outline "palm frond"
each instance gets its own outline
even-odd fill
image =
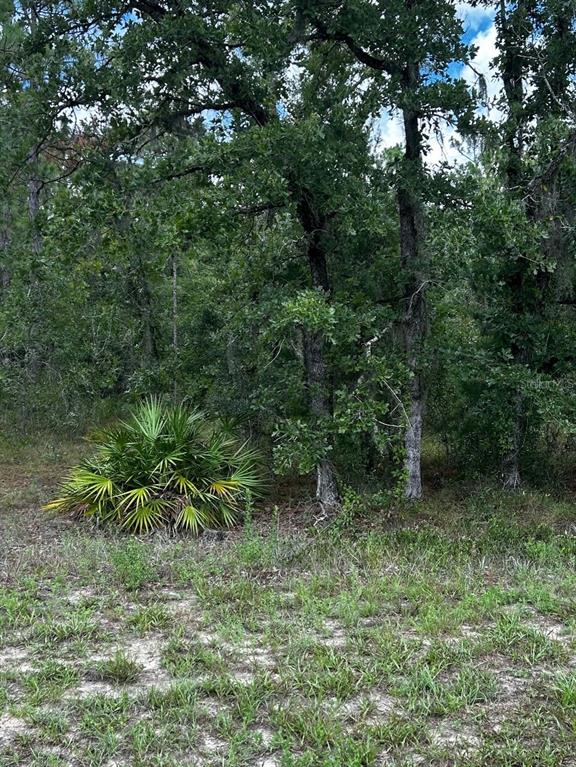
[[[137,433],[141,435],[149,442],[153,442],[159,438],[163,430],[166,423],[166,412],[160,399],[155,397],[149,397],[133,412],[131,425]]]
[[[124,492],[119,495],[117,503],[119,508],[138,508],[147,504],[150,500],[153,490],[153,486],[144,486],[142,487],[136,487]]]
[[[199,411],[192,411],[182,406],[169,406],[158,398],[149,398],[135,409],[129,419],[100,431],[95,438],[95,455],[72,470],[63,483],[58,497],[46,505],[47,509],[91,516],[102,522],[119,524],[123,529],[144,533],[168,524],[198,534],[206,527],[229,526],[236,521],[241,506],[263,489],[259,457],[246,443],[242,443],[216,423],[210,421]]]
[[[238,488],[236,484],[228,479],[219,479],[211,482],[208,489],[219,497],[224,498],[230,501],[234,500],[235,492]]]
[[[226,527],[230,527],[236,522],[237,518],[237,514],[236,510],[229,506],[225,504],[221,504],[219,508],[220,516],[222,522],[222,526]]]
[[[122,528],[130,530],[139,534],[151,532],[154,528],[159,527],[163,520],[164,516],[162,509],[155,505],[150,504],[138,506],[133,508],[125,515],[121,524]]]
[[[178,492],[182,494],[190,494],[194,496],[201,496],[202,492],[194,482],[184,474],[178,473],[177,474],[173,474],[168,483],[168,485],[173,485]]]
[[[72,472],[65,485],[65,488],[87,501],[97,502],[106,497],[112,497],[114,493],[114,483],[110,478],[97,473],[90,469],[80,466]]]
[[[202,530],[214,523],[214,518],[211,512],[206,508],[199,506],[195,506],[191,504],[187,504],[181,508],[180,512],[176,520],[176,526],[185,529],[192,531],[196,536]]]
[[[161,457],[152,470],[152,474],[163,474],[172,469],[182,460],[185,454],[183,449],[178,448],[173,450],[169,453]]]

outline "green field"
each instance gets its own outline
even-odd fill
[[[0,640],[0,763],[1,767],[78,765],[94,767],[215,765],[254,767],[396,765],[544,766],[573,765],[576,738],[575,541],[571,534],[574,508],[568,501],[537,494],[506,496],[494,489],[455,488],[409,510],[400,507],[318,531],[310,511],[285,508],[255,517],[251,525],[220,537],[209,534],[197,541],[163,535],[134,540],[40,511],[69,456],[54,454],[41,462],[25,453],[2,464]]]

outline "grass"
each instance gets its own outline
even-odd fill
[[[133,539],[39,512],[71,449],[42,461],[27,455],[1,466],[0,512],[3,524],[0,557],[0,767],[111,767],[118,764],[139,767],[368,767],[417,765],[468,767],[573,767],[576,747],[576,545],[571,533],[576,514],[572,500],[534,492],[510,496],[489,488],[457,488],[437,493],[419,506],[357,516],[349,526],[340,523],[318,537],[308,511],[295,515],[285,509],[254,519],[248,531],[234,530],[222,541],[156,537]]]
[[[96,664],[92,675],[95,680],[100,681],[107,681],[118,685],[133,684],[138,680],[143,669],[141,665],[132,660],[122,651],[117,651],[112,657]]]

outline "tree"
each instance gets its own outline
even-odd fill
[[[327,234],[334,211],[326,207],[326,195],[304,164],[294,161],[294,153],[287,143],[306,137],[305,131],[298,137],[280,108],[290,48],[280,43],[272,53],[263,50],[261,39],[254,30],[274,41],[279,38],[279,26],[258,5],[242,14],[229,16],[217,5],[207,11],[201,3],[175,8],[161,4],[143,2],[95,9],[87,16],[82,16],[83,7],[73,5],[65,18],[56,20],[56,31],[48,26],[46,33],[53,36],[79,24],[86,30],[100,24],[97,46],[102,47],[106,34],[116,69],[101,67],[96,74],[94,91],[111,101],[109,119],[120,124],[122,111],[129,107],[131,140],[149,130],[173,131],[196,115],[203,115],[207,130],[232,136],[254,135],[253,146],[259,147],[266,142],[283,153],[275,164],[282,181],[282,192],[294,213],[303,233],[302,248],[309,267],[309,284],[321,302],[330,303],[332,290],[328,263]],[[326,424],[331,420],[333,403],[332,378],[327,360],[325,335],[321,328],[303,327],[303,358],[311,417],[326,435],[326,449],[317,462],[317,498],[326,508],[337,505],[339,499],[335,469],[330,454],[330,428],[326,433]],[[114,19],[121,20],[122,35],[118,36],[112,24]],[[304,141],[302,151],[310,159],[309,147]],[[214,172],[202,164],[195,171]],[[308,120],[304,112],[298,119]]]
[[[552,373],[551,361],[556,357],[554,305],[558,298],[554,275],[565,274],[570,237],[564,235],[572,228],[566,215],[571,206],[572,190],[565,184],[571,174],[576,146],[576,127],[571,116],[570,75],[572,64],[569,51],[574,42],[572,29],[576,11],[572,3],[519,0],[513,3],[497,3],[498,54],[497,65],[502,81],[502,103],[504,119],[499,129],[500,146],[498,153],[505,191],[502,203],[508,211],[500,229],[501,250],[497,279],[502,288],[499,305],[493,315],[491,335],[503,354],[510,354],[511,374],[516,380],[502,396],[506,398],[512,417],[502,467],[503,485],[511,490],[521,485],[521,460],[529,430],[536,426],[533,397],[530,405],[531,379]]]
[[[425,395],[422,353],[427,331],[426,291],[429,271],[425,229],[425,204],[428,181],[425,166],[427,131],[443,118],[450,120],[453,114],[469,104],[462,82],[451,78],[447,71],[451,62],[466,59],[469,53],[461,41],[462,31],[452,2],[429,2],[417,0],[398,0],[394,2],[341,2],[327,6],[322,2],[299,2],[300,17],[312,26],[319,40],[339,42],[362,64],[382,76],[379,81],[384,108],[400,110],[404,131],[404,156],[397,175],[397,192],[403,284],[404,319],[403,326],[406,361],[410,375],[409,388],[410,405],[405,433],[406,498],[415,499],[422,497],[421,458]]]

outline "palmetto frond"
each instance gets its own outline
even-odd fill
[[[160,437],[166,424],[166,418],[167,414],[166,409],[159,398],[149,397],[133,414],[130,426],[134,433],[134,436],[143,437],[149,442],[153,442]]]
[[[162,456],[151,472],[156,475],[161,475],[171,470],[181,462],[185,455],[185,451],[181,448],[177,448]]]
[[[88,468],[81,467],[74,470],[68,479],[64,487],[69,489],[69,492],[81,494],[87,501],[95,503],[102,500],[107,497],[110,498],[114,495],[114,485],[113,480]]]
[[[207,420],[203,413],[180,406],[168,406],[157,398],[150,398],[140,405],[128,420],[113,427],[101,430],[92,440],[96,448],[95,455],[73,470],[62,486],[60,496],[45,507],[60,512],[73,512],[94,517],[103,522],[115,522],[124,529],[144,534],[162,526],[171,526],[198,534],[206,527],[230,526],[237,520],[242,504],[261,491],[263,486],[257,453],[246,444],[234,439],[230,432]]]
[[[229,501],[234,501],[235,496],[238,486],[232,479],[221,479],[212,482],[209,487],[209,491],[220,497]]]
[[[212,526],[216,526],[217,522],[216,518],[211,510],[205,507],[188,504],[181,508],[176,520],[176,526],[182,529],[189,530],[197,535],[204,529]]]
[[[147,533],[156,528],[161,526],[165,518],[165,514],[169,510],[169,506],[161,502],[158,498],[156,501],[151,501],[147,504],[133,507],[123,518],[121,525],[123,528],[131,530],[138,533]]]
[[[117,498],[117,505],[126,509],[136,509],[147,504],[150,500],[154,487],[152,486],[145,486],[143,487],[136,487],[120,494]]]
[[[179,473],[171,476],[169,483],[179,494],[188,495],[195,497],[203,497],[205,494],[189,477],[184,474]]]

